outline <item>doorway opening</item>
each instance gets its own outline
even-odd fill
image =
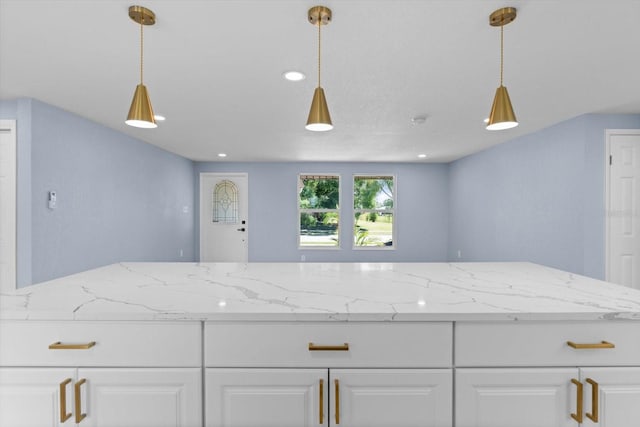
[[[615,283],[634,288],[640,289],[640,130],[606,130],[606,137],[606,233],[606,280]]]

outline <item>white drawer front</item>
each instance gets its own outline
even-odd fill
[[[211,322],[205,324],[205,366],[210,367],[394,367],[450,367],[452,363],[452,323],[291,323],[245,322],[239,323]],[[309,349],[309,343],[319,346],[343,346],[348,343],[348,351],[338,349],[329,351]]]
[[[640,322],[605,321],[595,322],[525,322],[503,323],[456,323],[455,336],[455,366],[609,366],[640,365]],[[578,345],[585,344],[598,344],[601,348],[573,348],[567,344],[570,341]],[[614,348],[604,348],[603,341],[614,345]]]
[[[2,321],[0,325],[0,366],[96,366],[197,367],[201,367],[201,324],[197,322],[100,322],[78,321]],[[49,349],[50,345],[59,342],[62,347],[69,345],[79,345],[95,342],[95,346],[85,349]]]

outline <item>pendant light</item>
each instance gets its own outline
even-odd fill
[[[143,29],[144,25],[155,25],[155,14],[150,10],[141,6],[131,6],[129,9],[129,17],[135,22],[140,24],[140,83],[136,87],[131,106],[125,123],[130,126],[142,128],[157,128],[153,111],[147,90],[143,83]]]
[[[327,131],[333,128],[323,88],[322,89],[320,80],[321,60],[321,29],[322,25],[326,25],[331,21],[332,13],[329,8],[322,6],[315,6],[308,10],[308,19],[311,24],[318,27],[318,85],[315,90],[306,126],[306,129],[312,131]]]
[[[497,88],[486,129],[489,130],[502,130],[512,128],[518,125],[508,93],[507,89],[503,84],[504,45],[504,26],[516,19],[516,9],[511,7],[506,7],[494,11],[490,16],[490,26],[500,26],[501,35],[500,56],[500,86]]]

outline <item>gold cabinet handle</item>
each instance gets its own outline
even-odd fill
[[[308,346],[308,350],[311,351],[349,351],[349,344],[345,343],[341,345],[319,345],[312,343],[314,342],[309,342]]]
[[[576,413],[570,413],[571,417],[579,423],[583,423],[583,384],[576,379],[572,379],[571,382],[576,385],[577,389]]]
[[[76,350],[89,349],[95,346],[97,342],[93,341],[88,343],[82,344],[64,344],[61,342],[57,342],[50,344],[48,348],[52,350]]]
[[[324,380],[320,378],[319,383],[319,423],[321,426],[324,422]]]
[[[592,413],[586,413],[586,417],[593,421],[595,423],[597,423],[599,418],[599,402],[598,404],[599,388],[598,383],[590,378],[586,378],[586,382],[590,384],[592,389]]]
[[[587,344],[576,343],[572,341],[567,341],[567,345],[575,349],[610,349],[615,348],[614,344],[606,341],[602,341],[599,343],[585,343]]]
[[[60,422],[63,423],[67,421],[68,419],[72,417],[72,413],[67,413],[66,410],[67,406],[66,397],[66,388],[68,384],[72,382],[72,378],[68,378],[60,383]]]
[[[81,402],[81,386],[86,383],[86,379],[81,379],[76,383],[74,387],[75,401],[75,420],[76,424],[80,423],[84,419],[87,417],[86,413],[82,413]]]
[[[335,416],[336,424],[340,424],[340,407],[339,386],[339,380],[335,378]]]

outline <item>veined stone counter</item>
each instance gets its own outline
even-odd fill
[[[119,263],[20,289],[12,294],[0,294],[0,319],[33,320],[195,320],[302,321],[444,321],[585,320],[640,319],[640,291],[530,263],[159,263]]]

